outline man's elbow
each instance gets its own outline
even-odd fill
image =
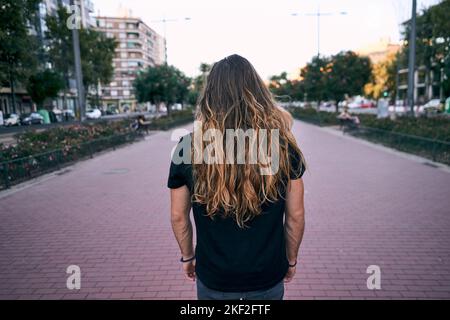
[[[290,213],[289,214],[289,218],[293,223],[298,224],[304,224],[305,222],[305,212],[304,208],[300,208],[302,209],[298,209]]]
[[[185,214],[184,213],[176,212],[173,211],[171,214],[171,221],[172,225],[182,225],[186,223],[187,222],[187,218]]]

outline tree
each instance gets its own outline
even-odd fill
[[[353,96],[362,94],[365,86],[371,78],[372,72],[372,68],[370,60],[368,57],[361,57],[351,51],[342,52],[332,57],[331,61],[324,73],[326,78],[327,96],[330,99],[336,101],[336,111],[338,111],[338,106],[339,102],[344,100],[346,96]]]
[[[106,84],[110,82],[114,73],[114,68],[112,64],[117,44],[116,39],[108,38],[102,33],[91,29],[86,29],[82,28],[79,32],[80,42],[80,50],[82,65],[83,79],[83,83],[86,89],[95,86],[96,94],[96,104],[100,104],[99,99],[98,84]],[[49,49],[49,57],[55,70],[59,73],[64,80],[64,102],[65,104],[67,92],[70,88],[69,82],[74,73],[74,62],[72,38],[72,33],[70,29],[66,27],[66,22],[69,17],[69,14],[64,6],[59,6],[55,15],[49,16],[46,19],[48,31],[46,33]]]
[[[417,65],[425,66],[427,73],[433,70],[435,74],[439,75],[442,69],[444,72],[444,78],[442,84],[445,97],[450,95],[450,0],[443,0],[438,4],[425,9],[417,18],[417,26],[416,57]],[[403,39],[409,39],[410,29],[410,21],[406,21],[404,25]],[[401,59],[405,60],[409,53],[409,47],[407,41],[402,54]]]
[[[326,73],[329,72],[330,58],[321,56],[320,57],[316,56],[301,70],[301,74],[303,86],[305,91],[306,100],[311,101],[322,101],[328,99],[327,84],[327,80]]]
[[[100,97],[98,85],[100,84],[104,85],[110,82],[114,74],[114,68],[112,63],[117,45],[117,41],[113,38],[107,38],[105,34],[89,29],[83,29],[80,33],[80,47],[82,63],[83,76],[83,80],[85,88],[95,87],[95,95],[94,104],[100,105]]]
[[[191,83],[190,88],[187,99],[189,104],[192,105],[196,105],[197,102],[201,92],[203,89],[210,71],[211,71],[212,67],[210,64],[205,63],[201,63],[199,69],[201,73],[201,74],[194,78],[193,78]]]
[[[158,106],[162,103],[166,104],[168,116],[170,115],[171,109],[171,105],[175,103],[183,103],[189,93],[190,79],[187,77],[179,70],[173,66],[165,64],[151,67],[139,74],[134,83],[137,99],[140,103],[145,102],[149,102]]]
[[[38,108],[43,108],[43,105],[46,99],[56,97],[62,89],[64,85],[63,80],[58,74],[50,70],[45,70],[32,75],[30,78],[27,85],[27,92],[31,97],[33,101],[37,104]]]
[[[35,37],[30,35],[29,30],[29,26],[33,24],[37,6],[40,1],[36,0],[1,0],[0,5],[0,74],[4,81],[6,78],[11,91],[11,104],[14,113],[16,111],[15,89],[18,82],[23,84],[28,77],[29,73],[32,72],[36,65],[36,59],[32,52],[36,51],[37,41]]]
[[[390,54],[387,59],[379,62],[373,65],[372,76],[372,81],[367,84],[364,89],[365,94],[370,97],[376,100],[382,97],[387,97],[384,95],[388,94],[388,96],[392,98],[394,93],[396,92],[396,82],[395,78],[397,70],[396,54]]]
[[[64,108],[67,109],[67,93],[70,88],[70,78],[73,73],[74,60],[72,42],[72,33],[70,29],[65,26],[66,22],[69,17],[69,14],[64,6],[58,6],[57,10],[55,15],[50,15],[46,17],[46,26],[47,24],[46,38],[49,48],[48,53],[50,61],[54,70],[59,73],[64,80],[63,93],[63,100]]]
[[[285,71],[279,75],[272,76],[270,79],[269,88],[274,95],[279,98],[286,97],[290,100],[300,101],[304,99],[304,87],[302,82],[297,80],[292,80],[288,79],[287,73]]]

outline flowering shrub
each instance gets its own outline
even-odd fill
[[[81,145],[90,141],[122,134],[130,132],[129,121],[125,120],[116,122],[101,122],[93,124],[78,124],[69,126],[52,128],[41,132],[30,131],[16,135],[17,145],[8,145],[0,144],[0,161],[5,161],[12,160],[61,149],[66,153],[76,152],[81,149]]]

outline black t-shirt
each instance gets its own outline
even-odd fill
[[[206,206],[193,202],[192,206],[196,229],[196,273],[199,279],[210,289],[225,292],[242,292],[268,289],[282,281],[287,272],[289,264],[286,254],[286,245],[284,231],[285,200],[281,198],[275,203],[262,203],[262,213],[247,223],[247,228],[241,229],[233,218],[224,218],[217,215],[212,219],[207,216]],[[186,185],[192,193],[193,188],[192,165],[183,163],[177,165],[172,160],[168,181],[168,188],[176,189]],[[305,171],[300,155],[290,150],[290,158],[292,170],[290,177],[293,180],[300,179]],[[175,154],[182,156],[181,142],[175,150]]]

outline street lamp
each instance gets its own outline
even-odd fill
[[[170,22],[186,21],[190,21],[191,19],[190,17],[186,17],[182,19],[168,19],[164,17],[164,18],[157,20],[151,20],[151,22],[158,23],[163,23],[163,33],[164,39],[165,61],[167,64],[167,55],[168,57],[167,50],[167,23]]]
[[[85,112],[85,101],[83,79],[82,68],[81,63],[81,59],[80,48],[78,27],[76,24],[72,29],[72,40],[74,56],[74,61],[75,73],[77,88],[77,100],[79,116],[79,120],[82,121],[84,120]],[[74,0],[70,0],[70,4],[73,8],[73,6],[79,6],[78,2]]]
[[[319,5],[317,12],[303,14],[306,16],[313,16],[317,17],[317,52],[318,52],[317,56],[320,57],[320,41],[321,21],[321,17],[325,16],[342,15],[347,15],[348,13],[344,11],[338,12],[321,12],[320,7]],[[300,16],[301,14],[296,13],[292,13],[291,15],[297,17],[295,16]]]
[[[416,26],[417,4],[417,0],[413,0],[412,5],[412,14],[410,30],[409,49],[409,55],[408,78],[408,89],[407,93],[408,97],[408,103],[410,110],[411,115],[414,115],[415,95],[415,77],[416,43]]]

